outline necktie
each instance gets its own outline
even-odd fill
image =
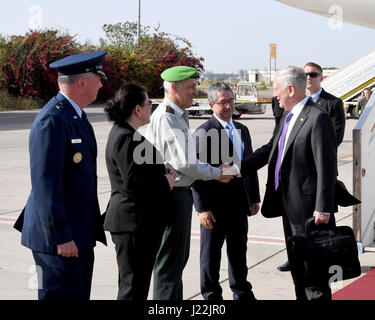
[[[233,126],[228,122],[226,126],[226,128],[228,131],[229,137],[232,142],[233,143],[234,143],[233,140]]]
[[[234,129],[232,124],[228,122],[226,126],[227,131],[228,129],[228,134],[230,139],[232,142],[233,146],[236,151],[237,155],[240,151],[239,157],[242,161],[243,157],[243,151],[242,141],[240,141],[241,145],[241,146],[235,144],[234,137],[233,133]],[[242,140],[240,139],[235,139],[238,140]]]
[[[283,128],[282,133],[280,137],[278,150],[278,154],[275,171],[275,190],[277,190],[279,183],[279,175],[281,166],[282,158],[283,151],[285,142],[286,135],[290,121],[293,115],[292,113],[289,113],[286,118]]]

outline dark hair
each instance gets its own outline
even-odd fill
[[[323,74],[323,70],[322,70],[321,66],[313,62],[309,62],[307,63],[306,63],[304,67],[308,66],[317,68],[321,74]]]
[[[137,105],[143,105],[146,99],[147,89],[144,87],[135,83],[126,83],[117,91],[113,99],[110,99],[107,103],[104,109],[107,115],[108,120],[113,122],[117,124],[121,124],[130,117],[133,111]]]

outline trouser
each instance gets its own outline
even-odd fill
[[[291,273],[294,283],[296,296],[297,300],[332,300],[331,290],[329,284],[329,274],[326,272],[315,272],[318,270],[309,270],[309,272],[314,271],[314,279],[311,281],[314,283],[307,285],[305,282],[305,277],[306,265],[296,257],[291,254],[290,249],[287,243],[287,254],[291,269]],[[304,225],[292,225],[287,217],[283,214],[283,223],[285,238],[286,242],[289,237],[297,234],[301,234],[305,233]]]
[[[94,259],[94,253],[93,249],[88,249],[90,250],[79,251],[78,257],[65,257],[55,254],[50,254],[33,251],[32,252],[37,268],[37,274],[39,286],[38,291],[38,300],[90,300],[90,295],[93,269]]]
[[[164,227],[156,222],[153,224],[139,226],[135,232],[123,233],[111,233],[113,243],[115,244],[116,255],[118,267],[118,300],[146,300],[148,296],[152,271],[155,263],[156,255],[160,245],[163,233]]]
[[[232,291],[234,300],[247,299],[254,299],[251,284],[246,280],[248,271],[246,263],[247,239],[248,225],[247,216],[244,214],[236,216],[231,214],[230,217],[226,217],[227,212],[218,216],[214,214],[216,221],[211,229],[207,229],[201,226],[200,241],[200,277],[201,293],[205,300],[222,300],[222,289],[219,282],[219,276],[221,257],[221,253],[224,240],[226,240],[228,263],[228,268],[229,284]]]
[[[192,207],[193,203],[192,199],[191,190],[186,188],[174,188],[172,193],[175,203],[175,210],[172,223],[166,227],[162,238],[162,242],[157,255],[154,270],[154,277],[153,300],[183,300],[182,272],[188,260],[190,248],[191,225]]]

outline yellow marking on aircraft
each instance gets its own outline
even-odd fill
[[[342,161],[352,161],[353,160],[353,156],[349,156],[349,157],[339,159]]]
[[[29,148],[26,147],[0,147],[0,150],[25,150]]]

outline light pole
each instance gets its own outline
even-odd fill
[[[141,16],[141,0],[138,0],[138,18],[137,35],[137,46],[139,46],[140,36],[140,32]]]

